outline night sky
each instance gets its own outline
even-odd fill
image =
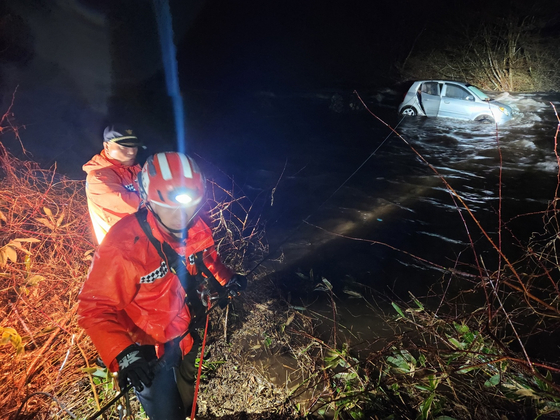
[[[185,89],[197,88],[234,90],[333,87],[355,87],[387,85],[399,79],[396,65],[404,59],[414,46],[417,38],[436,47],[445,35],[454,36],[450,29],[459,24],[505,16],[510,13],[526,13],[547,14],[552,22],[560,9],[556,1],[546,0],[531,2],[516,0],[481,1],[437,0],[422,3],[400,0],[387,1],[357,0],[326,2],[317,0],[276,2],[253,0],[234,1],[222,0],[170,0],[181,76],[181,86]],[[118,83],[139,82],[145,83],[158,76],[161,60],[152,2],[147,0],[75,0],[69,1],[29,0],[15,9],[10,6],[19,2],[7,0],[3,14],[10,13],[29,25],[29,14],[40,13],[46,26],[63,9],[73,9],[70,25],[87,24],[97,18],[105,20],[103,31],[108,29],[113,68]],[[25,43],[25,27],[3,34],[5,45],[11,37],[18,44]],[[17,47],[13,45],[1,54],[4,61],[25,61],[25,57],[18,57]],[[70,30],[66,34],[76,42],[84,35]],[[33,52],[33,45],[28,45],[26,53]]]
[[[410,35],[420,30],[415,18],[416,11],[411,9],[404,13],[398,1],[383,7],[369,1],[347,2],[326,6],[324,2],[314,1],[299,2],[293,1],[281,2],[208,0],[196,2],[171,1],[181,86],[184,91],[203,89],[228,93],[255,91],[309,90],[320,88],[354,88],[384,85],[396,82],[395,62],[406,55],[410,46]],[[113,68],[124,95],[128,82],[142,83],[145,90],[157,90],[162,88],[162,74],[154,65],[160,63],[159,46],[153,11],[150,2],[133,2],[144,7],[134,7],[135,13],[130,15],[130,2],[118,2],[118,6],[110,6],[108,13],[111,28]]]

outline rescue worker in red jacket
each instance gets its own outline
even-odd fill
[[[137,183],[137,176],[142,168],[135,161],[139,146],[143,147],[132,129],[125,125],[117,124],[105,127],[103,150],[82,167],[87,174],[86,183],[86,191],[88,207],[98,245],[100,244],[111,226],[125,216],[134,212],[139,208],[140,200]]]
[[[206,179],[193,159],[181,153],[165,152],[148,158],[139,176],[140,192],[147,208],[125,217],[112,228],[96,251],[89,273],[79,296],[78,321],[91,338],[105,364],[113,371],[118,371],[118,379],[121,390],[129,381],[134,387],[138,397],[150,419],[184,420],[193,403],[196,358],[200,340],[194,329],[189,327],[192,321],[192,310],[185,303],[185,292],[190,300],[197,299],[197,286],[211,281],[228,293],[241,291],[247,286],[245,277],[234,273],[222,263],[215,249],[211,230],[198,214],[205,199]],[[176,354],[173,370],[162,369],[154,374],[152,361],[164,354],[171,361]],[[180,274],[181,267],[187,269],[186,277]]]

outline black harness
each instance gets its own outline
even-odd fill
[[[180,255],[173,249],[169,243],[160,241],[154,237],[151,226],[147,223],[147,209],[143,208],[136,212],[135,215],[143,231],[160,256],[167,264],[170,270],[178,277],[183,288],[186,294],[185,301],[191,309],[191,315],[196,319],[200,318],[201,313],[205,312],[206,301],[200,300],[205,298],[205,292],[211,295],[217,295],[221,298],[227,291],[217,280],[210,270],[205,265],[203,259],[203,250],[189,257],[189,260],[193,262],[197,269],[197,274],[193,276],[188,271],[186,267],[186,257]]]

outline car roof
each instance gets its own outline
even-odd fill
[[[471,84],[467,82],[458,81],[454,80],[436,79],[427,79],[425,80],[418,80],[413,83],[417,83],[433,82],[442,83],[454,83],[459,84],[465,86],[471,86]]]

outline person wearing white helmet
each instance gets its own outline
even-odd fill
[[[96,240],[99,245],[110,228],[123,217],[136,211],[141,201],[138,192],[137,175],[142,168],[136,162],[136,157],[139,147],[144,147],[137,137],[134,131],[128,126],[120,124],[113,124],[105,128],[103,135],[104,139],[103,150],[83,166],[83,170],[87,173],[86,182],[86,191],[88,208]]]
[[[190,412],[194,398],[195,364],[200,339],[192,325],[196,318],[195,309],[200,295],[228,296],[246,288],[246,278],[234,272],[223,264],[215,248],[211,230],[199,213],[205,202],[206,180],[195,161],[191,157],[175,152],[165,152],[149,157],[139,175],[139,189],[146,206],[134,214],[125,217],[113,226],[95,253],[89,273],[79,296],[78,321],[91,338],[106,366],[113,372],[118,372],[118,381],[122,390],[130,382],[147,414],[151,420],[183,420]],[[164,355],[169,369],[154,370],[154,361]]]

